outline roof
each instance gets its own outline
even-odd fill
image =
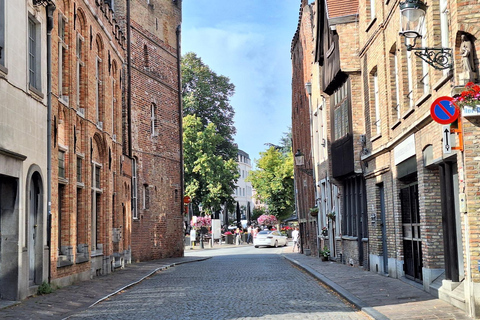
[[[358,0],[326,0],[327,6],[328,18],[333,18],[346,16],[353,15],[358,13],[358,7],[359,5]]]

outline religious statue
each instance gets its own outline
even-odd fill
[[[464,84],[474,81],[476,77],[475,71],[475,67],[473,59],[474,58],[472,42],[468,38],[464,33],[461,37],[460,53],[462,57],[462,68],[463,72],[460,75],[460,80],[463,80]]]

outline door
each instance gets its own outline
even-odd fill
[[[383,267],[383,272],[384,274],[388,274],[388,255],[386,225],[385,208],[384,187],[384,186],[385,185],[381,184],[377,187],[379,188],[380,207],[382,238],[382,245]]]
[[[423,264],[422,261],[422,245],[420,229],[420,221],[418,195],[418,183],[416,183],[400,190],[400,194],[402,217],[403,240],[404,258],[404,268],[405,276],[410,279],[419,282],[423,282],[422,271]]]
[[[38,252],[37,248],[39,245],[39,226],[39,213],[41,200],[40,198],[41,194],[40,185],[37,175],[33,175],[30,182],[29,201],[28,231],[28,244],[29,266],[29,285],[31,286],[39,283],[38,282],[36,268],[38,261],[37,257],[39,253]]]

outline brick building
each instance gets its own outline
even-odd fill
[[[127,30],[129,35],[129,62],[126,72],[131,84],[126,86],[127,108],[131,109],[128,123],[130,128],[129,151],[133,159],[132,232],[132,258],[137,261],[163,258],[183,255],[183,185],[182,134],[181,130],[182,114],[180,92],[179,61],[181,57],[180,44],[181,0],[130,0]]]
[[[478,82],[479,77],[478,48],[478,3],[442,0],[429,2],[421,37],[417,39],[416,47],[446,48],[446,57],[451,66],[434,68],[429,63],[424,49],[409,51],[400,33],[400,1],[321,1],[315,2],[314,43],[314,65],[312,69],[312,143],[318,204],[320,208],[319,227],[329,226],[328,234],[321,237],[322,244],[332,245],[332,229],[324,215],[335,207],[336,214],[335,249],[333,256],[338,262],[359,265],[373,272],[422,284],[424,290],[457,306],[473,316],[480,317],[480,274],[478,268],[478,146],[478,115],[475,109],[464,108],[459,123],[445,127],[433,120],[430,114],[431,105],[439,98],[459,95],[468,81]],[[293,73],[302,72],[302,63],[296,63]],[[461,55],[470,43],[472,49],[469,55]],[[299,88],[293,95],[303,94],[303,89]]]
[[[131,184],[130,160],[122,154],[122,67],[124,63],[126,39],[115,19],[115,13],[110,3],[97,0],[86,1],[56,0],[56,10],[53,15],[52,50],[52,72],[51,159],[52,163],[51,178],[51,215],[50,272],[51,282],[57,285],[65,285],[77,280],[85,280],[97,275],[109,273],[131,260],[130,242],[131,224],[130,196]]]
[[[291,48],[292,70],[292,147],[297,156],[304,161],[294,167],[295,208],[300,228],[300,233],[302,248],[303,252],[317,252],[317,223],[316,216],[310,215],[310,208],[315,207],[315,200],[313,174],[313,164],[311,148],[310,105],[310,97],[307,91],[307,83],[310,83],[312,70],[312,58],[311,53],[313,48],[312,35],[312,24],[313,14],[312,7],[308,5],[308,1],[302,0],[300,8],[299,21],[297,29],[293,38]]]

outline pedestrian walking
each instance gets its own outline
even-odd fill
[[[294,227],[296,228],[292,231],[293,247],[292,251],[295,252],[295,248],[297,248],[297,251],[300,251],[300,247],[299,249],[300,243],[299,245],[300,239],[300,234],[298,228],[299,227]]]

